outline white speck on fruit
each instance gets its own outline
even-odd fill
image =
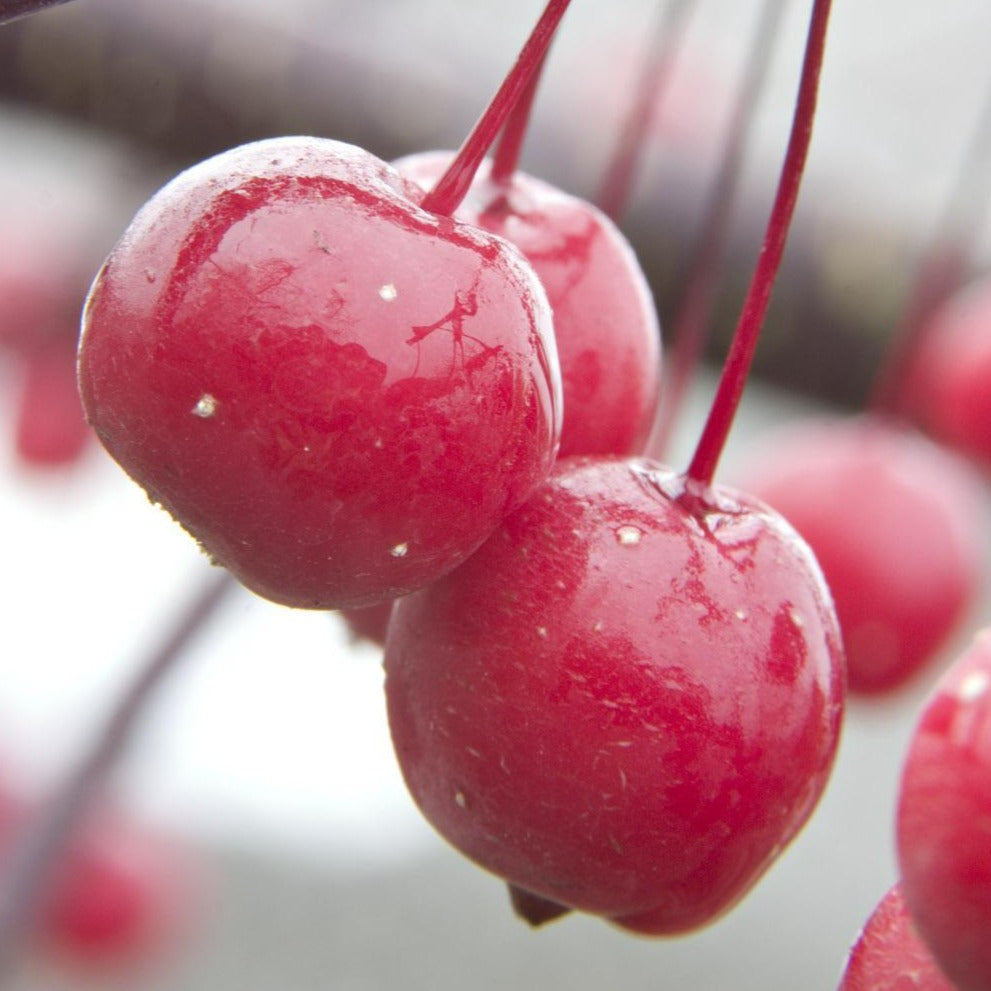
[[[789,612],[790,619],[795,626],[800,629],[805,627],[805,621],[803,616],[793,608]]]
[[[157,274],[154,270],[150,268],[146,268],[144,272],[146,279],[149,284],[153,284],[157,278]]]
[[[546,639],[548,632],[546,628],[539,625],[536,629],[537,635],[542,639]]]
[[[398,297],[398,292],[394,284],[389,283],[380,286],[378,293],[381,299],[388,302],[394,301]]]
[[[616,538],[621,545],[628,546],[633,546],[638,545],[643,535],[641,530],[635,526],[629,525],[622,525],[616,531]]]
[[[404,542],[393,546],[390,551],[391,556],[398,558],[405,557],[408,551],[408,544]]]
[[[593,632],[600,633],[603,629],[604,625],[602,620],[597,620],[593,626]]]
[[[959,700],[967,702],[974,701],[986,692],[991,686],[991,679],[985,671],[974,671],[967,675],[962,682],[958,692]]]
[[[199,399],[191,411],[193,415],[205,419],[210,418],[215,415],[217,409],[218,403],[215,397],[211,394],[205,393]]]
[[[383,448],[384,444],[383,440],[377,437],[373,444],[373,448],[380,450]]]
[[[745,609],[740,608],[735,611],[735,615],[739,620],[744,621],[748,620],[748,615]]]
[[[455,804],[459,806],[458,807],[463,809],[467,807],[467,800],[465,794],[460,791],[456,791],[454,797]]]

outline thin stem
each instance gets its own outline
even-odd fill
[[[0,0],[0,25],[2,25],[45,9],[66,3],[69,0]]]
[[[960,284],[965,276],[978,236],[983,229],[988,213],[987,178],[991,162],[991,88],[989,88],[969,143],[962,158],[941,217],[919,264],[902,321],[891,351],[875,379],[869,405],[874,412],[891,414],[900,411],[900,388],[927,324],[935,311]]]
[[[783,253],[811,141],[831,0],[814,0],[791,132],[774,202],[758,261],[740,316],[706,424],[686,474],[689,480],[702,485],[710,484],[736,414],[752,361],[775,279]]]
[[[765,0],[748,57],[746,70],[738,92],[724,144],[719,168],[708,199],[707,207],[689,264],[686,283],[673,325],[671,371],[664,388],[656,428],[647,449],[650,457],[662,460],[681,409],[691,376],[699,361],[714,308],[719,274],[728,238],[730,221],[739,191],[743,157],[759,96],[765,82],[771,54],[784,7],[784,0]]]
[[[9,854],[0,891],[0,984],[13,976],[23,946],[60,856],[89,803],[126,747],[137,724],[157,690],[194,638],[214,614],[227,592],[237,584],[227,572],[221,572],[198,593],[165,638],[139,668],[135,678],[112,708],[88,751],[72,770],[55,794],[29,823]]]
[[[635,98],[631,103],[617,143],[595,199],[597,206],[615,222],[619,222],[629,201],[636,173],[640,166],[646,147],[645,135],[662,100],[693,0],[670,0],[658,18],[648,49],[649,53],[636,87]]]
[[[443,175],[431,191],[427,193],[421,204],[424,209],[439,215],[450,216],[462,202],[485,155],[496,139],[508,116],[523,94],[532,77],[538,70],[549,47],[570,0],[548,0],[544,12],[523,47],[514,65]]]
[[[546,58],[545,54],[517,103],[510,114],[494,152],[490,178],[497,183],[505,183],[509,181],[517,169],[523,144],[530,121],[533,104]]]

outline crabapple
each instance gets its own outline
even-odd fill
[[[973,283],[949,298],[921,329],[906,368],[898,398],[902,406],[930,434],[974,460],[986,470],[991,469],[991,281],[984,279]]]
[[[611,219],[593,206],[517,169],[504,181],[491,178],[492,162],[485,161],[455,217],[506,238],[523,251],[546,289],[554,315],[554,328],[562,374],[564,406],[560,457],[577,454],[641,454],[656,414],[660,382],[660,330],[649,286],[631,247]],[[394,164],[401,174],[428,190],[446,170],[454,153],[432,152],[402,158]]]
[[[737,482],[777,509],[808,541],[822,567],[835,602],[844,639],[850,690],[863,693],[887,692],[903,684],[921,669],[954,633],[979,589],[982,570],[983,519],[979,481],[961,460],[915,432],[878,416],[813,420],[771,433],[759,451],[753,449]]]
[[[24,356],[23,380],[17,412],[15,435],[17,453],[26,463],[41,466],[67,465],[77,461],[85,449],[91,434],[85,422],[76,387],[74,352],[76,347],[73,341],[65,339],[34,348]]]
[[[101,804],[88,821],[74,831],[48,882],[33,933],[35,951],[71,969],[101,970],[142,967],[172,951],[200,904],[202,874],[189,851],[175,840],[118,811]],[[0,874],[10,868],[10,850],[34,812],[20,795],[1,793],[0,798]]]
[[[39,944],[46,952],[74,965],[100,969],[143,966],[172,949],[196,908],[197,879],[191,858],[173,841],[119,815],[103,815],[76,838],[53,876],[51,892],[43,907],[39,927]]]
[[[953,987],[942,973],[928,948],[918,935],[904,899],[901,884],[895,884],[883,897],[864,926],[851,950],[838,991],[953,991]]]
[[[761,503],[722,487],[695,486],[674,472],[643,459],[562,459],[550,479],[455,572],[396,604],[386,643],[386,698],[394,745],[408,788],[430,822],[460,851],[517,887],[548,902],[602,916],[641,934],[686,932],[712,921],[744,895],[806,821],[826,783],[836,749],[844,696],[839,632],[827,590],[812,555],[791,527]]]
[[[223,565],[254,591],[289,606],[327,608],[369,605],[425,585],[459,564],[548,473],[556,453],[560,424],[560,379],[547,296],[529,265],[508,242],[455,220],[419,209],[420,190],[385,163],[357,147],[326,139],[299,137],[259,141],[216,156],[176,177],[142,208],[98,275],[88,298],[79,352],[79,383],[87,417],[111,455]]]
[[[960,991],[986,991],[991,985],[991,808],[991,630],[985,628],[940,680],[921,713],[911,740],[902,773],[897,812],[897,848],[905,898],[919,932],[944,971]]]

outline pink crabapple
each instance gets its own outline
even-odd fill
[[[75,363],[75,342],[68,338],[32,350],[23,357],[22,379],[15,429],[16,451],[24,462],[36,466],[52,466],[69,465],[78,461],[87,447],[91,434],[85,421],[76,386]]]
[[[972,459],[986,471],[991,470],[991,280],[984,278],[970,284],[950,297],[932,316],[920,332],[903,377],[898,398],[904,409],[932,436]]]
[[[83,826],[77,828],[50,879],[33,932],[33,953],[66,970],[99,973],[141,970],[153,966],[176,948],[200,905],[203,877],[195,858],[180,842],[134,819],[121,811],[102,804]],[[0,795],[0,873],[9,868],[9,851],[32,812],[19,795]]]
[[[955,991],[943,974],[928,948],[918,935],[904,899],[900,884],[895,884],[885,895],[870,916],[851,950],[838,991]]]
[[[984,628],[940,680],[923,709],[912,736],[902,773],[897,812],[897,845],[904,895],[918,930],[942,968],[959,991],[987,991],[991,986],[991,747],[991,630]]]
[[[563,383],[564,415],[559,456],[594,454],[641,454],[655,418],[660,392],[660,330],[651,292],[634,252],[615,224],[595,206],[516,169],[505,181],[491,178],[491,161],[486,161],[480,169],[465,200],[455,213],[456,218],[512,241],[526,256],[546,289],[554,316],[554,327]],[[398,171],[427,190],[443,175],[454,154],[450,152],[429,152],[403,158],[394,163]]]
[[[980,482],[963,461],[910,429],[876,416],[811,420],[774,431],[748,453],[747,466],[735,481],[779,511],[806,538],[821,565],[834,599],[844,638],[849,688],[856,693],[881,693],[900,687],[928,663],[958,628],[978,592],[983,568],[983,522]]]
[[[71,845],[53,880],[52,892],[43,908],[39,932],[40,948],[68,966],[93,971],[149,969],[170,953],[192,925],[201,893],[201,878],[191,855],[174,840],[120,815],[103,815]]]
[[[554,903],[602,916],[635,932],[656,935],[690,931],[714,920],[746,893],[805,822],[825,785],[835,754],[843,706],[842,656],[836,619],[821,573],[806,546],[782,518],[755,500],[722,487],[694,486],[675,472],[643,460],[577,458],[560,461],[552,477],[455,572],[396,604],[386,643],[386,695],[393,742],[409,790],[429,821],[460,851],[514,886]]]
[[[295,137],[261,141],[223,153],[186,171],[159,191],[138,214],[97,276],[86,305],[79,355],[79,383],[87,417],[111,455],[221,563],[253,591],[290,607],[333,608],[370,605],[422,586],[460,564],[548,473],[556,454],[561,420],[559,371],[546,293],[520,253],[501,238],[417,207],[421,191],[385,163],[357,147],[326,139]]]

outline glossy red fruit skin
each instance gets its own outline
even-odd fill
[[[850,953],[838,991],[954,991],[953,987],[942,973],[928,948],[918,935],[905,902],[900,884],[896,884],[887,892],[866,923]]]
[[[316,138],[282,138],[243,146],[197,165],[168,184],[140,211],[93,283],[84,318],[79,358],[79,386],[88,418],[111,455],[221,563],[251,589],[284,605],[322,609],[366,605],[409,592],[455,567],[545,477],[555,457],[560,423],[560,379],[546,294],[518,251],[503,240],[419,209],[412,200],[420,193],[384,163],[354,146]]]
[[[386,695],[394,746],[410,792],[432,825],[460,851],[516,886],[563,905],[606,917],[631,930],[656,935],[686,932],[713,921],[744,895],[806,821],[825,785],[835,753],[843,704],[842,660],[836,621],[822,577],[809,551],[787,524],[756,501],[722,488],[691,494],[680,475],[644,460],[565,459],[552,476],[457,572],[396,604],[386,646]]]
[[[490,180],[490,163],[485,161],[456,217],[510,240],[526,255],[547,291],[554,315],[554,325],[563,381],[564,409],[560,456],[600,454],[641,454],[655,418],[660,393],[661,333],[650,288],[630,245],[614,223],[593,205],[518,170],[506,183]],[[427,190],[441,177],[453,155],[449,152],[429,152],[398,160],[395,168]]]
[[[945,674],[926,704],[916,726],[903,768],[897,814],[897,847],[905,897],[918,929],[941,966],[960,991],[987,991],[991,986],[991,752],[991,630],[985,629]]]
[[[984,279],[965,288],[945,303],[922,331],[903,378],[899,399],[904,409],[916,419],[921,427],[937,439],[972,459],[986,471],[991,470],[991,280]]]
[[[881,418],[818,419],[772,433],[759,451],[750,451],[746,469],[736,481],[779,511],[809,541],[832,592],[844,637],[850,691],[862,694],[885,693],[904,685],[930,661],[959,627],[980,588],[985,530],[979,480],[960,459],[913,431]]]

